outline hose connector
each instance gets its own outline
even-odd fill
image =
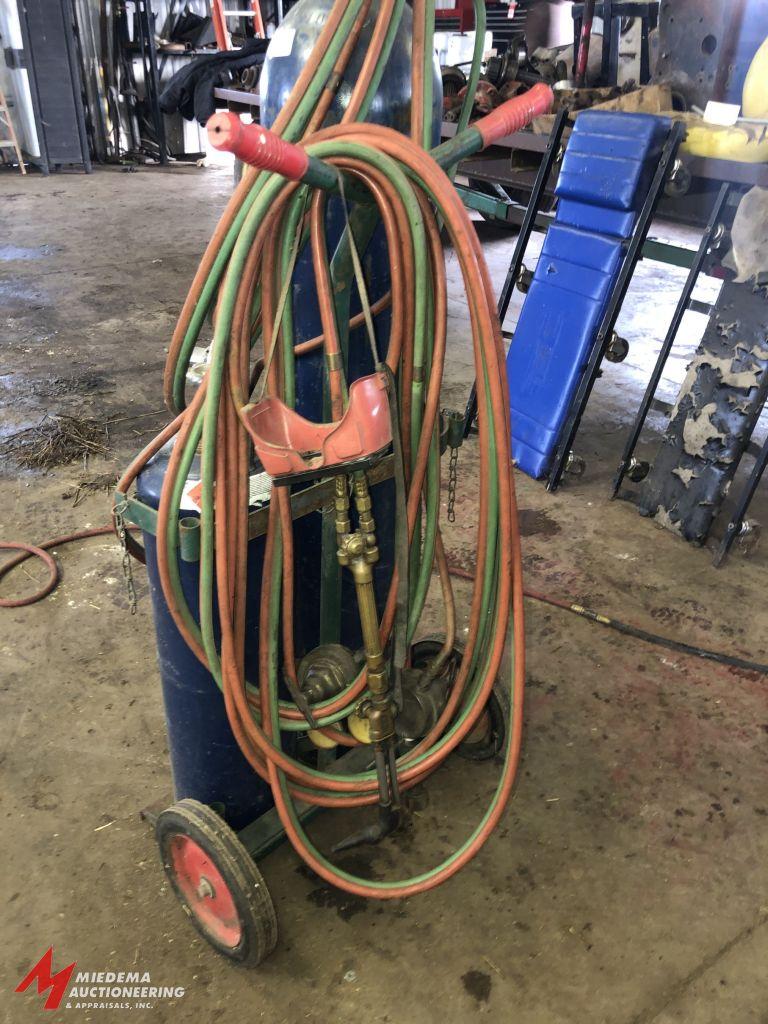
[[[215,149],[229,152],[245,163],[263,170],[278,173],[290,180],[297,181],[303,179],[309,166],[309,156],[302,148],[287,142],[274,133],[258,125],[243,123],[238,115],[232,112],[219,112],[207,121],[208,140]]]
[[[489,146],[500,139],[517,131],[528,125],[533,119],[550,111],[554,101],[554,95],[552,89],[544,83],[538,83],[524,94],[513,98],[502,104],[485,117],[475,122],[472,127],[480,133],[485,147]]]

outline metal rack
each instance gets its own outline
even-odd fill
[[[556,116],[534,183],[529,203],[528,202],[504,283],[499,298],[497,310],[500,324],[503,325],[515,286],[520,284],[520,277],[524,258],[531,234],[537,223],[537,216],[544,192],[554,165],[559,155],[563,133],[568,121],[568,111],[562,108]],[[477,389],[475,381],[472,386],[465,413],[464,430],[464,438],[468,436],[474,425],[477,415]]]
[[[143,65],[145,94],[155,132],[155,137],[158,148],[158,159],[161,166],[169,163],[166,137],[164,116],[159,105],[160,83],[155,42],[155,15],[150,6],[150,0],[123,0],[134,5],[136,32],[136,47]]]
[[[685,312],[690,309],[710,315],[711,308],[692,299],[692,294],[707,256],[711,250],[716,234],[724,229],[720,220],[731,186],[724,182],[718,194],[680,296],[638,411],[628,434],[627,440],[612,485],[611,499],[618,495],[622,483],[627,473],[636,482],[642,479],[647,472],[647,467],[634,459],[634,454],[644,423],[653,404],[655,395]]]
[[[650,53],[649,32],[658,25],[659,3],[655,0],[601,0],[594,5],[594,15],[603,19],[603,26],[600,81],[600,85],[616,85],[618,80],[619,54],[619,42],[621,34],[621,21],[626,18],[639,18],[641,22],[640,85],[648,82],[650,77]],[[575,3],[572,8],[574,23],[574,56],[578,51],[583,18],[585,3]]]
[[[76,49],[75,18],[71,0],[50,4],[40,0],[29,0],[19,4],[19,21],[22,39],[23,60],[29,76],[30,97],[34,115],[40,151],[40,157],[30,156],[27,162],[38,166],[43,174],[67,166],[80,166],[87,174],[92,170],[82,97],[82,84]]]
[[[572,457],[572,444],[595,382],[599,374],[599,367],[611,341],[615,324],[639,257],[669,170],[674,160],[685,131],[684,126],[678,122],[673,124],[663,148],[653,179],[628,246],[617,281],[612,293],[585,372],[582,377],[560,434],[552,466],[547,479],[547,489],[553,491],[557,488],[569,461]]]
[[[670,168],[674,162],[684,129],[680,124],[674,124],[663,148],[648,194],[642,207],[632,237],[629,241],[618,278],[596,338],[587,367],[571,404],[556,447],[552,466],[547,479],[547,488],[552,491],[557,488],[567,467],[573,459],[572,444],[592,389],[600,371],[600,364],[610,346],[616,321],[638,259],[645,250],[648,230]],[[498,304],[499,319],[503,323],[515,285],[525,290],[525,281],[521,280],[522,262],[532,231],[538,224],[539,206],[553,167],[559,153],[563,131],[567,124],[567,111],[560,111],[557,116],[540,164]],[[465,415],[465,438],[475,423],[477,411],[476,387],[473,383]]]

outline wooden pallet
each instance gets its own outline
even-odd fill
[[[5,155],[2,151],[7,148],[12,148],[15,152],[17,161],[22,175],[26,175],[26,167],[11,116],[10,111],[5,95],[0,88],[0,125],[8,134],[9,138],[0,138],[0,153],[5,163]]]

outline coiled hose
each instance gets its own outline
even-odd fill
[[[171,345],[165,377],[167,401],[177,417],[136,459],[117,486],[124,494],[150,457],[175,435],[158,511],[158,568],[165,598],[181,634],[220,686],[234,735],[254,770],[270,784],[282,823],[294,848],[321,877],[346,891],[367,897],[396,898],[431,889],[454,874],[479,850],[501,816],[512,787],[520,751],[524,666],[521,564],[510,453],[509,415],[503,347],[490,279],[474,229],[445,171],[422,147],[432,99],[424,85],[432,51],[429,10],[415,2],[414,91],[424,102],[414,105],[412,140],[383,127],[360,123],[376,90],[403,7],[403,0],[381,0],[367,56],[340,125],[320,128],[370,6],[366,0],[337,0],[308,62],[273,129],[368,196],[385,228],[390,263],[392,324],[385,361],[397,381],[401,443],[406,465],[408,534],[411,546],[407,619],[407,643],[415,639],[434,564],[438,568],[446,611],[446,655],[454,646],[455,610],[438,521],[440,488],[439,401],[446,346],[446,277],[438,224],[444,224],[460,265],[469,310],[479,399],[479,497],[477,564],[464,651],[446,704],[433,729],[396,764],[400,787],[405,790],[428,777],[474,729],[492,692],[509,636],[512,640],[512,712],[501,777],[490,806],[469,838],[444,862],[415,878],[373,882],[342,871],[317,850],[302,828],[293,801],[329,807],[355,807],[377,803],[376,773],[342,774],[310,768],[284,751],[280,734],[310,728],[299,708],[278,696],[278,648],[287,677],[296,680],[293,633],[294,563],[290,497],[285,487],[272,488],[263,570],[258,681],[244,677],[249,441],[238,415],[258,380],[290,406],[295,401],[295,364],[308,349],[324,347],[334,419],[343,411],[347,387],[338,366],[340,328],[349,322],[348,310],[341,315],[334,285],[357,254],[351,225],[365,221],[364,207],[353,208],[344,239],[330,261],[325,240],[325,191],[249,168],[219,223],[189,292]],[[179,507],[182,489],[199,445],[201,452],[200,622],[195,621],[182,593],[177,558]],[[311,249],[324,335],[294,348],[288,286],[297,254],[306,243]],[[338,742],[356,744],[342,725],[367,689],[365,669],[341,694],[312,707],[319,727]],[[187,406],[184,393],[187,367],[205,317],[215,309],[215,328],[207,376]],[[382,645],[391,638],[399,583],[395,570],[380,627]],[[215,641],[216,603],[221,640]]]

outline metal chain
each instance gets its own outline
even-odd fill
[[[122,551],[122,567],[128,598],[130,614],[135,616],[137,609],[137,599],[132,570],[132,559],[127,547],[127,536],[124,515],[128,508],[127,502],[123,501],[113,508],[114,522],[117,535]]]
[[[447,518],[450,523],[455,522],[455,504],[457,484],[457,470],[459,451],[459,447],[452,447],[450,451],[449,467],[448,488]]]

